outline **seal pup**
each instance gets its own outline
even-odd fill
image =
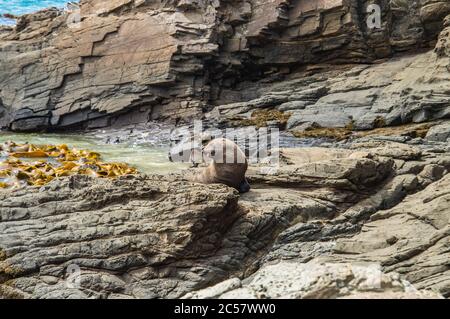
[[[194,176],[194,182],[209,184],[221,183],[236,189],[241,193],[245,193],[250,190],[250,186],[245,176],[248,166],[248,162],[244,152],[239,147],[237,144],[230,140],[225,138],[217,138],[208,143],[202,152],[203,160],[208,166],[204,167],[201,172]]]

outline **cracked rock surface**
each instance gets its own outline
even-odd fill
[[[254,165],[248,174],[253,188],[248,194],[239,195],[227,186],[191,184],[182,175],[125,177],[115,180],[104,180],[78,176],[57,180],[44,187],[0,192],[0,295],[4,297],[25,298],[130,298],[229,297],[275,298],[280,297],[359,297],[432,298],[449,295],[450,275],[448,266],[450,157],[445,153],[437,153],[415,146],[393,142],[373,140],[369,142],[356,142],[347,149],[319,148],[287,149],[283,151],[284,162],[275,175],[265,175]],[[214,293],[201,290],[216,285],[220,287]],[[377,285],[368,287],[363,282],[376,280]],[[72,269],[79,272],[73,283]],[[286,285],[293,280],[295,284],[288,289]],[[376,269],[375,276],[366,270]],[[275,276],[276,284],[272,285],[271,276]]]
[[[141,139],[139,127],[151,134],[154,121],[189,125],[191,119],[204,118],[210,129],[239,128],[263,115],[263,126],[279,126],[290,139],[323,130],[338,140],[313,143],[322,147],[282,148],[280,168],[270,174],[259,165],[252,165],[247,174],[253,190],[241,196],[227,186],[191,184],[185,176],[191,171],[163,176],[136,176],[107,180],[78,176],[56,180],[43,187],[0,192],[0,298],[282,298],[450,298],[450,173],[450,5],[448,0],[378,1],[383,10],[381,29],[366,29],[367,5],[374,1],[340,0],[178,0],[168,1],[112,0],[81,0],[79,11],[67,12],[51,9],[19,17],[16,27],[0,27],[0,127],[16,131],[107,129],[101,138],[112,138],[116,127],[126,127],[120,139]]]
[[[151,120],[189,121],[215,109],[240,108],[234,114],[253,108],[278,107],[296,112],[288,126],[294,127],[317,116],[316,109],[320,107],[322,116],[316,120],[323,125],[330,117],[335,126],[347,125],[349,116],[353,114],[360,128],[370,127],[379,115],[388,123],[420,121],[448,116],[448,79],[442,77],[449,67],[448,30],[450,7],[447,0],[380,1],[382,26],[374,30],[366,28],[367,8],[373,1],[347,0],[176,0],[170,1],[142,0],[81,0],[79,10],[66,12],[50,9],[20,17],[15,28],[5,27],[0,28],[0,126],[17,131],[32,131],[47,129],[118,127],[127,124],[145,123]],[[408,56],[385,66],[370,68],[370,64],[388,58],[423,51],[429,51],[414,58]],[[342,83],[342,67],[350,69],[356,65],[347,76],[353,75],[349,83]],[[343,103],[343,94],[351,98],[354,103]],[[419,98],[413,99],[405,97],[405,93]],[[335,114],[345,107],[345,111],[339,116]],[[303,80],[292,83],[292,78]],[[318,72],[324,76],[314,76]]]

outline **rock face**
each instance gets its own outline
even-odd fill
[[[372,1],[340,0],[244,0],[222,1],[191,0],[161,1],[116,0],[112,1],[82,0],[80,12],[62,12],[51,9],[20,18],[15,29],[10,30],[3,28],[0,37],[0,126],[22,131],[46,129],[89,128],[144,122],[157,119],[186,120],[198,117],[215,106],[258,99],[256,106],[272,107],[288,102],[283,108],[298,109],[303,116],[302,108],[316,104],[331,114],[336,111],[329,106],[341,101],[339,94],[348,88],[336,86],[329,91],[321,88],[325,83],[311,84],[315,77],[303,80],[293,94],[281,91],[265,96],[267,82],[280,81],[290,76],[306,77],[302,70],[310,64],[326,63],[325,70],[333,70],[338,64],[368,63],[406,51],[433,48],[450,9],[448,1],[427,0],[403,1],[381,0],[381,26],[371,30],[365,21],[372,16],[366,11]],[[374,103],[370,116],[361,120],[365,128],[373,118],[372,113],[389,114],[388,121],[398,121],[400,115],[392,113],[392,108],[411,109],[402,119],[419,121],[424,117],[443,117],[448,114],[448,80],[441,75],[448,69],[448,30],[442,33],[436,50],[440,60],[431,53],[417,59],[407,59],[393,66],[384,81],[356,89],[354,98],[359,100],[355,117]],[[353,72],[356,81],[380,69],[362,71],[362,67]],[[417,93],[423,99],[411,101],[403,99],[402,92]],[[408,77],[412,72],[419,73],[424,67],[428,74],[420,79]],[[426,114],[415,114],[419,103]],[[253,87],[247,81],[259,81]],[[431,83],[437,90],[430,93]],[[401,72],[403,67],[409,67],[409,71]],[[383,107],[385,99],[392,102]]]
[[[177,296],[178,292],[176,277],[182,273],[171,274],[171,264],[182,258],[188,263],[190,258],[205,258],[214,253],[224,233],[238,217],[237,196],[232,190],[219,186],[215,189],[217,196],[210,194],[211,188],[204,186],[193,187],[177,182],[156,182],[160,178],[137,178],[108,181],[95,180],[79,177],[59,182],[44,188],[15,193],[14,198],[8,199],[8,194],[3,193],[1,201],[1,281],[21,276],[12,290],[10,283],[0,289],[2,296],[25,296],[43,298],[78,298],[91,296],[90,290],[96,291],[95,296],[123,293],[131,296],[145,298],[153,296]],[[63,279],[70,264],[90,270],[83,274],[80,282],[84,290],[71,289]],[[203,272],[200,267],[188,276],[200,276]],[[27,224],[24,229],[14,228],[23,222]],[[125,277],[114,275],[124,271]]]
[[[256,273],[244,283],[237,278],[230,279],[217,285],[185,296],[185,298],[206,299],[212,298],[229,299],[264,299],[271,298],[294,299],[321,299],[328,298],[339,299],[343,298],[366,299],[436,299],[441,298],[439,294],[428,291],[419,291],[405,281],[400,280],[398,274],[384,274],[375,266],[368,264],[323,263],[311,262],[303,264],[289,261],[284,261],[274,264],[265,266]]]
[[[439,0],[381,0],[381,25],[372,30],[366,22],[374,16],[366,11],[374,1],[340,0],[176,0],[170,1],[112,0],[82,0],[80,11],[66,12],[51,9],[20,17],[15,28],[0,28],[0,127],[24,131],[111,127],[151,121],[168,120],[178,123],[204,116],[213,129],[262,122],[287,128],[296,136],[315,130],[330,130],[346,140],[309,148],[282,149],[280,166],[269,171],[263,164],[252,165],[247,174],[253,190],[242,195],[224,185],[200,185],[189,182],[186,177],[191,171],[164,176],[136,176],[107,180],[76,176],[55,180],[43,187],[0,191],[0,298],[342,298],[450,298],[450,173],[449,117],[450,113],[450,1]],[[102,136],[115,139],[109,130]],[[356,134],[351,131],[376,129]],[[388,126],[416,122],[392,128]]]
[[[355,141],[340,149],[314,148],[283,150],[283,163],[275,174],[268,175],[254,165],[249,173],[252,191],[240,196],[232,189],[219,185],[196,185],[184,180],[183,175],[126,177],[111,181],[77,176],[55,181],[45,187],[0,192],[0,296],[19,298],[114,298],[237,297],[357,297],[432,298],[450,295],[450,274],[448,266],[449,218],[450,157],[445,153],[433,151],[446,144],[432,141],[428,150],[411,145],[372,139]],[[277,270],[275,285],[267,284],[274,275]],[[218,286],[202,290],[225,280]],[[295,278],[295,285],[288,285]]]

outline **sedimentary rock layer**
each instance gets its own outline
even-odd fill
[[[375,29],[368,28],[366,21],[370,16],[366,10],[371,1],[341,0],[251,0],[215,1],[200,0],[158,1],[118,0],[114,1],[82,0],[80,12],[63,12],[52,9],[21,17],[14,29],[2,28],[0,35],[0,126],[19,131],[49,129],[98,127],[143,122],[153,119],[187,120],[200,117],[205,110],[210,110],[212,106],[252,100],[261,97],[246,81],[262,81],[259,85],[263,91],[267,81],[282,82],[286,75],[299,73],[305,65],[327,62],[326,70],[333,69],[335,64],[368,63],[402,52],[429,49],[435,45],[445,17],[450,11],[449,2],[432,0],[398,1],[381,1],[381,26]],[[424,64],[431,68],[448,68],[448,30],[442,33],[437,49],[440,60],[428,59],[420,62],[413,72],[419,73]],[[424,108],[433,108],[436,97],[448,102],[448,91],[439,90],[425,102]],[[365,94],[371,97],[376,96],[376,91]],[[435,73],[434,80],[442,75]],[[304,102],[301,93],[298,100]]]

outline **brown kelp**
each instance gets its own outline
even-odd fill
[[[0,145],[0,188],[19,188],[27,185],[40,186],[47,184],[55,178],[74,175],[87,175],[102,178],[114,178],[125,175],[137,174],[137,170],[123,163],[111,163],[103,162],[99,153],[86,150],[79,150],[70,148],[66,145],[47,145],[17,144],[13,142],[7,142]]]

